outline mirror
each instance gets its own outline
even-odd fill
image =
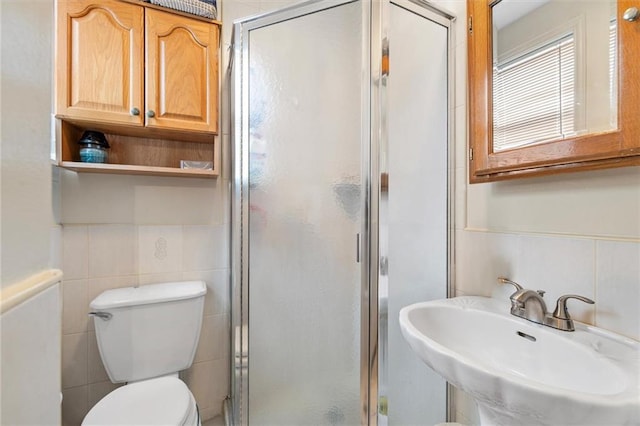
[[[616,62],[616,1],[518,0],[503,0],[491,7],[492,18],[493,88],[493,152],[580,135],[617,129]]]
[[[637,119],[640,75],[638,60],[632,58],[633,46],[640,46],[640,21],[620,19],[632,2],[608,0],[468,0],[469,27],[468,32],[469,63],[470,179],[472,183],[551,173],[640,164],[640,126]]]

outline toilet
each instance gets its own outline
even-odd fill
[[[100,356],[110,379],[114,383],[126,383],[101,399],[84,418],[82,425],[171,425],[200,426],[199,412],[194,397],[185,384],[178,378],[178,372],[190,367],[195,355],[202,323],[206,284],[202,281],[183,281],[114,289],[103,292],[90,303]]]

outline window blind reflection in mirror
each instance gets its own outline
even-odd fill
[[[604,132],[617,129],[617,73],[615,1],[608,0],[584,1],[550,0],[503,0],[492,7],[493,55],[492,92],[493,110],[493,152],[502,151],[587,134]]]

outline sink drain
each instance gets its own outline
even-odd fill
[[[517,331],[516,334],[524,338],[533,342],[535,342],[537,339],[535,337],[520,331]]]

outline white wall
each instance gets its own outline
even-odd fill
[[[466,228],[481,231],[517,232],[555,234],[596,238],[638,240],[640,236],[640,169],[632,167],[592,172],[582,172],[558,176],[518,180],[510,182],[474,185],[467,187]]]
[[[595,300],[595,305],[591,306],[572,300],[568,308],[575,318],[640,340],[640,315],[637,309],[640,293],[640,168],[634,167],[532,178],[503,182],[469,185],[467,170],[466,32],[466,3],[462,0],[436,1],[456,13],[456,98],[454,107],[456,148],[455,221],[455,254],[456,294],[508,297],[512,289],[497,288],[496,277],[505,275],[529,288],[548,290],[545,298],[551,307],[559,295],[569,293],[582,294]],[[466,424],[479,424],[475,406],[467,395],[456,391],[455,407],[456,421]]]
[[[1,150],[2,260],[1,265],[2,287],[8,286],[50,266],[50,234],[53,223],[51,197],[50,134],[50,117],[52,101],[52,44],[53,0],[4,0],[0,3],[1,17],[1,54],[0,90]]]
[[[1,368],[2,369],[0,423],[4,425],[55,425],[60,423],[60,318],[60,284],[55,284],[2,314],[1,318],[2,328]]]
[[[9,287],[52,267],[58,266],[57,228],[54,223],[52,214],[50,148],[50,118],[52,99],[52,40],[53,0],[3,0],[0,4],[0,72],[1,206],[1,290],[6,291]],[[2,314],[1,325],[1,393],[0,424],[58,424],[60,420],[60,310],[59,284],[50,288]]]

